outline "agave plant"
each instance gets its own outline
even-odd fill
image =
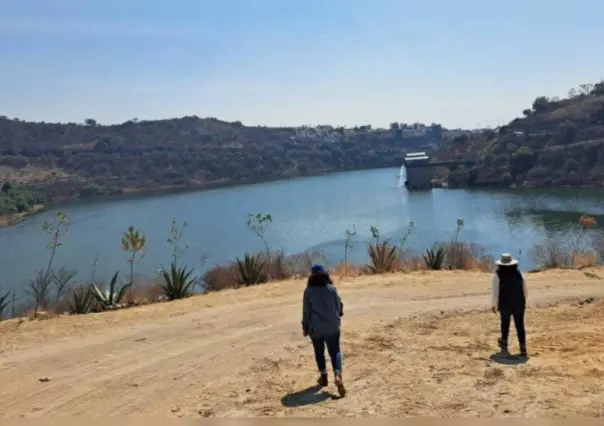
[[[81,287],[72,291],[72,300],[68,302],[70,313],[75,314],[85,314],[90,312],[93,300],[94,300],[93,294],[91,292],[89,288]]]
[[[426,267],[431,270],[441,270],[443,267],[445,261],[446,251],[444,246],[436,244],[430,248],[426,250],[426,253],[423,257]]]
[[[101,305],[103,309],[110,309],[114,307],[119,304],[128,289],[132,286],[132,282],[128,283],[124,285],[118,290],[117,286],[117,282],[118,272],[116,272],[112,278],[109,285],[109,289],[103,289],[99,288],[96,284],[92,283],[92,295]]]
[[[2,296],[0,296],[0,321],[3,317],[3,313],[6,308],[7,308],[10,301],[9,302],[9,297],[11,293],[10,290],[8,292]]]
[[[266,262],[263,260],[261,255],[254,256],[246,253],[243,260],[238,258],[236,259],[239,276],[237,280],[239,284],[247,286],[266,282],[268,281],[268,277],[265,271]]]
[[[185,298],[189,296],[192,288],[196,284],[196,279],[191,277],[193,270],[187,270],[187,267],[177,268],[176,264],[173,262],[169,271],[162,269],[161,273],[165,282],[160,286],[169,300],[180,299]]]
[[[398,251],[397,247],[391,244],[386,240],[381,242],[377,241],[368,245],[368,254],[372,263],[366,265],[367,272],[374,274],[378,274],[395,271],[397,267],[399,258],[398,257]]]

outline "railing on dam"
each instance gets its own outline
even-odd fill
[[[456,165],[468,165],[470,166],[476,163],[470,160],[453,160],[451,161],[432,161],[428,162],[412,161],[406,161],[403,165],[406,169],[413,168],[439,167],[446,167]]]

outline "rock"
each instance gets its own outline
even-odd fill
[[[176,406],[177,407],[172,407],[171,410],[172,413],[176,413],[176,412],[180,411],[180,408]]]
[[[39,381],[44,383],[47,382],[49,382],[53,379],[50,377],[43,377],[39,378]]]
[[[203,417],[210,417],[213,413],[212,409],[204,408],[198,410],[198,414],[202,416]]]

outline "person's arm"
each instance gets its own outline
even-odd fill
[[[304,291],[303,301],[302,324],[303,334],[306,335],[308,334],[308,329],[310,321],[311,309],[311,304],[310,299],[308,296],[307,290]]]
[[[497,310],[498,305],[499,293],[499,279],[496,273],[493,277],[492,282],[491,302],[493,310]]]
[[[525,303],[528,299],[528,290],[526,282],[526,280],[523,274],[521,274],[522,276],[523,291],[525,299]]]

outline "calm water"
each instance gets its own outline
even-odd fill
[[[546,191],[479,191],[439,189],[426,192],[409,192],[399,186],[399,171],[394,169],[379,170],[356,172],[211,191],[116,201],[98,204],[76,205],[61,208],[70,218],[67,233],[57,253],[55,265],[76,269],[81,280],[89,279],[94,259],[98,254],[97,277],[109,278],[116,270],[128,271],[127,255],[120,250],[120,238],[130,224],[140,229],[148,236],[148,246],[145,257],[137,266],[137,273],[150,273],[171,262],[171,248],[166,241],[170,234],[171,217],[188,222],[184,243],[190,247],[182,259],[190,265],[200,269],[200,256],[206,253],[210,264],[228,261],[246,252],[261,249],[261,243],[246,227],[247,213],[252,212],[267,212],[272,214],[273,222],[269,227],[267,238],[274,249],[281,248],[290,254],[310,250],[322,250],[333,263],[341,260],[346,229],[356,225],[358,242],[350,255],[353,260],[365,260],[365,248],[360,242],[370,238],[370,225],[376,225],[383,235],[399,239],[411,221],[415,222],[415,230],[408,242],[411,247],[422,250],[434,241],[451,238],[455,231],[457,217],[462,217],[466,223],[460,238],[483,245],[493,255],[503,251],[527,253],[534,244],[553,234],[562,233],[584,213],[594,215],[604,222],[604,194],[598,190]],[[45,267],[49,254],[45,247],[46,236],[41,231],[41,224],[54,216],[55,211],[48,211],[11,228],[0,229],[0,286],[21,291],[36,269]],[[522,260],[525,267],[532,266],[528,257],[523,253]]]

